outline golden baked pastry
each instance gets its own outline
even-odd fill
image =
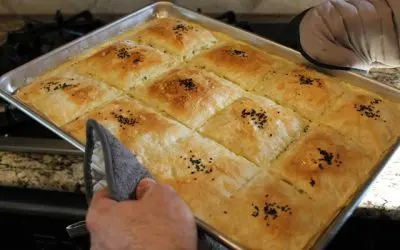
[[[227,200],[221,200],[219,205],[211,212],[206,220],[215,228],[243,246],[249,249],[266,249],[271,250],[284,249],[291,250],[304,249],[315,236],[321,232],[321,230],[327,223],[326,218],[330,218],[336,212],[334,208],[328,206],[323,203],[313,201],[306,194],[302,193],[287,183],[282,181],[265,171],[263,171],[249,182],[244,188]]]
[[[400,113],[399,106],[376,95],[353,87],[346,90],[346,94],[341,98],[337,100],[335,105],[322,117],[322,122],[341,132],[359,142],[361,146],[365,148],[368,154],[372,154],[378,157],[387,149],[392,145],[394,140],[400,136]]]
[[[241,157],[237,156],[225,148],[211,140],[202,137],[195,133],[192,136],[181,139],[164,150],[161,155],[154,158],[153,155],[149,157],[144,157],[148,160],[144,164],[158,180],[160,180],[173,186],[195,213],[198,216],[209,213],[209,208],[218,204],[218,200],[229,197],[257,173],[259,169],[255,165]]]
[[[147,156],[151,157],[151,154],[160,155],[157,150],[163,150],[164,147],[168,147],[180,138],[185,137],[190,135],[191,131],[182,125],[176,122],[166,118],[141,104],[137,101],[127,97],[123,96],[95,110],[63,127],[70,134],[83,143],[85,143],[86,126],[86,122],[89,118],[97,121],[105,127],[125,145],[144,160],[143,157]]]
[[[281,60],[262,51],[246,44],[238,42],[229,42],[221,46],[212,49],[204,53],[193,59],[190,63],[198,67],[203,68],[214,72],[218,75],[223,77],[237,84],[246,90],[251,90],[257,83],[261,81],[264,74],[268,69],[272,68],[274,64],[281,64]]]
[[[274,67],[265,71],[262,80],[253,87],[252,92],[262,95],[267,96],[281,104],[294,109],[309,119],[318,119],[324,111],[334,103],[343,93],[342,82],[335,78],[323,74],[302,65],[296,65],[296,67],[282,67],[278,68]]]
[[[170,71],[159,79],[150,84],[145,85],[134,89],[132,93],[134,96],[141,99],[145,102],[167,113],[179,121],[191,128],[196,128],[204,123],[211,116],[231,103],[241,95],[242,91],[232,84],[218,77],[214,74],[201,69],[184,67],[176,69]]]
[[[305,191],[309,195],[316,201],[327,204],[337,208],[344,205],[345,203],[356,190],[359,186],[363,184],[370,172],[376,165],[372,157],[367,154],[355,143],[348,137],[342,135],[330,128],[320,125],[312,125],[307,131],[306,135],[290,146],[288,150],[282,154],[270,169],[270,171],[280,175],[298,188]]]
[[[35,81],[24,87],[18,90],[16,96],[25,103],[32,106],[52,122],[58,126],[63,125],[72,120],[82,115],[86,112],[100,105],[117,97],[121,92],[101,82],[88,78],[83,77],[73,72],[67,72],[55,76]]]
[[[76,71],[89,77],[103,81],[120,89],[127,90],[131,87],[139,85],[159,75],[175,65],[176,62],[168,55],[150,47],[145,45],[139,45],[131,41],[121,41],[102,49],[91,56],[83,60],[72,66]]]
[[[276,104],[270,100],[266,98],[254,96],[247,96],[239,99],[225,109],[209,119],[199,130],[203,134],[215,140],[225,146],[236,154],[243,156],[259,166],[266,167],[288,146],[290,142],[300,134],[308,122],[294,112]]]
[[[147,44],[171,54],[176,55],[184,59],[187,59],[214,45],[217,41],[209,31],[196,24],[182,20],[169,17],[167,18],[160,18],[152,20],[146,23],[142,27],[138,27],[139,30],[130,38],[142,44]]]
[[[266,96],[274,100],[283,105],[286,105],[296,110],[309,119],[315,119],[319,117],[328,106],[343,93],[340,81],[334,78],[317,72],[313,70],[278,57],[271,55],[242,43],[234,42],[229,43],[206,52],[194,59],[192,63],[198,67],[205,68],[236,83],[244,89],[258,95]]]

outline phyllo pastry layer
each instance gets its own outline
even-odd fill
[[[262,80],[256,84],[251,91],[257,94],[266,96],[276,101],[282,105],[286,106],[298,111],[301,114],[309,119],[318,119],[343,93],[343,83],[334,77],[329,76],[308,68],[302,65],[297,65],[294,67],[288,66],[284,66],[267,69],[264,73]],[[287,61],[288,65],[293,63]]]
[[[132,94],[136,97],[153,106],[167,113],[179,121],[191,128],[196,128],[201,125],[209,118],[217,112],[230,104],[241,95],[242,91],[236,86],[223,79],[219,78],[214,74],[200,69],[185,67],[176,69],[170,71],[152,83],[133,89]]]
[[[328,110],[322,119],[322,122],[352,138],[365,148],[367,153],[378,157],[387,149],[400,134],[400,110],[398,104],[393,103],[382,98],[374,94],[355,88],[347,89],[343,97],[337,100],[332,109]]]
[[[302,132],[307,123],[301,116],[290,110],[276,104],[272,101],[266,98],[253,96],[239,98],[225,109],[209,119],[199,130],[203,134],[215,140],[225,146],[233,152],[246,158],[260,166],[267,167],[271,161],[277,157],[290,143],[295,138]]]
[[[267,172],[263,172],[251,180],[247,185],[229,199],[220,201],[220,203],[216,209],[211,210],[206,220],[212,226],[221,232],[248,249],[269,249],[273,250],[284,249],[292,250],[297,249],[305,249],[309,243],[321,230],[336,211],[332,207],[317,203],[287,183],[271,175]]]
[[[173,18],[158,18],[145,23],[142,27],[138,27],[139,30],[130,38],[142,44],[149,45],[183,59],[187,59],[214,45],[217,41],[211,33],[211,32],[196,24],[182,20]]]
[[[87,119],[93,119],[97,121],[106,128],[134,153],[141,157],[151,157],[152,154],[157,155],[176,141],[183,137],[189,136],[191,131],[182,125],[163,116],[149,108],[144,106],[140,102],[124,96],[109,103],[66,125],[64,128],[69,133],[83,143],[85,143],[86,123]]]
[[[252,163],[241,157],[237,156],[225,148],[209,139],[203,138],[195,132],[192,136],[181,139],[163,151],[162,154],[156,157],[146,157],[147,161],[144,163],[146,166],[158,180],[169,184],[174,187],[199,218],[204,218],[209,212],[211,207],[217,206],[220,200],[229,197],[238,190],[250,179],[258,172],[259,168]]]
[[[290,182],[299,189],[303,190],[317,202],[329,204],[333,207],[338,207],[343,206],[350,197],[365,180],[375,165],[373,158],[367,154],[355,143],[348,137],[342,135],[328,127],[313,124],[307,131],[306,135],[300,138],[297,142],[293,143],[285,153],[283,153],[271,168],[271,172],[274,172]]]
[[[138,86],[144,82],[158,76],[174,66],[176,62],[168,55],[155,49],[145,45],[139,45],[131,41],[121,41],[102,49],[91,56],[83,60],[72,66],[77,71],[95,79],[101,80],[111,85],[123,90],[127,90],[131,87]]]
[[[86,112],[100,105],[117,97],[121,93],[116,89],[110,87],[103,82],[84,77],[73,72],[64,72],[51,77],[35,81],[17,91],[17,97],[25,103],[32,106],[48,119],[59,127],[84,114]]]
[[[252,89],[256,84],[262,80],[264,73],[276,63],[275,60],[279,58],[270,55],[256,48],[246,44],[238,42],[229,42],[225,44],[212,49],[204,53],[193,59],[190,63],[198,67],[203,68],[216,73],[218,75],[238,84],[241,87],[246,90]]]

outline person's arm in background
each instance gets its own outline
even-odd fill
[[[90,206],[86,220],[87,226],[91,236],[91,250],[98,250],[182,250],[195,250],[197,247],[197,230],[193,214],[185,203],[171,187],[166,185],[157,183],[150,179],[144,179],[138,185],[136,191],[137,200],[133,200],[117,202],[111,199],[106,189],[97,192],[94,196]]]
[[[400,41],[399,37],[400,29],[400,0],[330,0],[308,10],[297,18],[299,37],[299,46],[302,53],[306,58],[315,63],[325,66],[342,69],[356,68],[362,70],[368,70],[374,67],[400,67]]]

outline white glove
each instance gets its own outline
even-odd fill
[[[303,52],[308,57],[322,64],[347,68],[354,68],[364,70],[368,70],[373,67],[389,68],[394,67],[400,67],[400,42],[399,38],[400,28],[400,0],[329,0],[309,10],[302,19],[299,29],[300,41]]]

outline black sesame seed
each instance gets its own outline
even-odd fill
[[[178,80],[179,84],[185,88],[185,90],[195,90],[196,88],[196,84],[194,83],[192,78],[187,78],[189,79],[182,79]]]
[[[299,81],[300,85],[313,85],[314,82],[320,79],[316,79],[299,74],[298,77],[299,77]]]
[[[223,51],[229,54],[229,55],[238,56],[244,58],[248,57],[248,56],[247,52],[238,50],[236,49],[227,49]]]

